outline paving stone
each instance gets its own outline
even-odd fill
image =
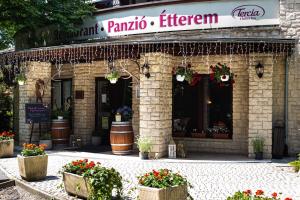
[[[215,162],[213,160],[204,162],[194,161],[166,160],[166,159],[150,161],[142,161],[135,157],[130,157],[112,156],[104,154],[73,152],[54,152],[49,154],[48,176],[46,180],[35,182],[28,182],[29,185],[44,191],[58,198],[65,199],[77,199],[66,194],[60,186],[62,182],[62,177],[58,172],[64,164],[73,160],[87,158],[92,160],[101,162],[103,166],[109,167],[113,167],[118,170],[126,181],[124,181],[124,192],[127,199],[136,199],[137,192],[135,191],[129,195],[129,190],[137,185],[137,176],[153,169],[167,168],[186,176],[190,183],[194,186],[189,192],[195,200],[225,200],[228,195],[232,195],[236,191],[249,189],[253,190],[262,189],[268,194],[275,192],[282,192],[284,197],[288,196],[296,200],[300,200],[300,176],[296,173],[278,169],[276,164],[267,162],[258,163],[245,161]],[[17,162],[16,158],[0,159],[0,166],[13,176],[20,179]]]

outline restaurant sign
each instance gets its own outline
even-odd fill
[[[114,11],[108,13],[95,15],[92,19],[86,21],[79,31],[73,34],[73,38],[81,40],[102,38],[107,37],[149,33],[186,30],[196,30],[220,28],[257,26],[279,25],[279,0],[233,0],[229,1],[190,2],[174,4],[158,5],[150,5],[147,7],[127,9],[126,10]]]

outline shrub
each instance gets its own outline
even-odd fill
[[[252,142],[253,148],[255,153],[258,153],[263,152],[264,140],[263,138],[256,138],[252,140]]]
[[[300,168],[300,160],[296,160],[294,161],[289,163],[289,165],[293,167],[295,171],[295,172],[299,172]]]
[[[147,138],[143,137],[139,137],[138,139],[137,137],[137,142],[136,142],[140,152],[150,152],[152,144],[151,146],[151,144],[150,140]]]
[[[21,155],[26,157],[31,156],[45,155],[46,153],[45,154],[45,149],[46,145],[44,144],[37,145],[33,144],[25,144],[27,143],[23,144],[23,150],[21,151]]]

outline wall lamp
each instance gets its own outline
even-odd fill
[[[144,65],[143,63],[142,69],[142,73],[146,76],[144,77],[150,78],[150,66],[147,61]]]
[[[259,78],[262,78],[264,73],[264,65],[259,62],[255,67],[256,73]]]

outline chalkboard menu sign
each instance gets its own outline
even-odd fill
[[[26,119],[26,123],[38,123],[49,122],[50,118],[50,112],[49,107],[44,105],[40,103],[28,103],[30,104],[25,104]]]

